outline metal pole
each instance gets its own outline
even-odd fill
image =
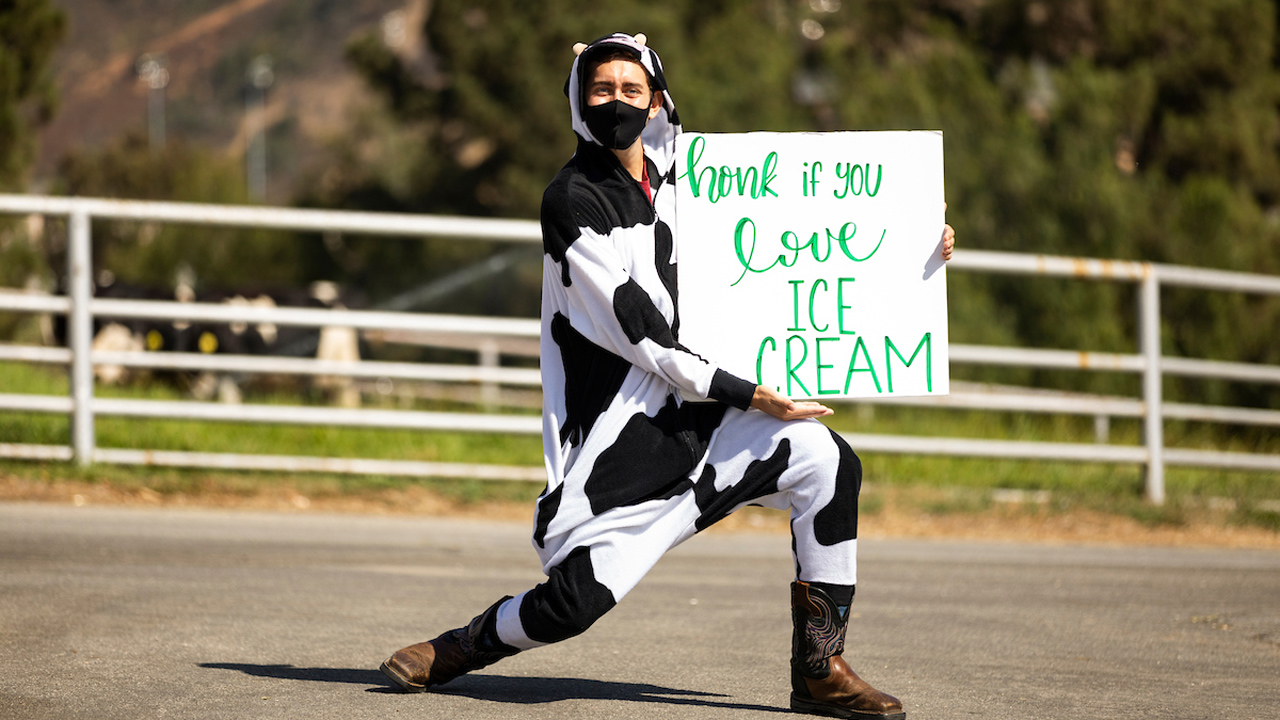
[[[90,303],[92,292],[91,269],[91,236],[89,215],[83,211],[74,211],[69,217],[68,288],[71,304],[68,319],[68,342],[72,355],[70,379],[72,402],[71,442],[74,460],[81,466],[91,464],[95,446],[93,404],[94,378],[91,360],[92,326]]]
[[[1145,486],[1147,499],[1154,504],[1161,505],[1165,502],[1164,469],[1162,380],[1161,363],[1159,279],[1155,268],[1148,266],[1148,270],[1141,281],[1139,288],[1139,325],[1141,352],[1145,360],[1143,374],[1144,426],[1144,440],[1148,455],[1145,471]]]
[[[151,152],[156,153],[163,149],[166,135],[165,120],[165,90],[170,78],[167,68],[167,59],[163,53],[146,53],[137,60],[136,67],[139,79],[148,86],[148,126]]]
[[[261,88],[252,85],[248,91],[246,134],[246,171],[248,195],[252,202],[263,202],[265,198],[266,174],[265,143],[263,136],[264,119],[263,121],[264,94]]]
[[[266,199],[267,179],[265,96],[267,89],[274,83],[274,74],[272,70],[272,58],[268,55],[259,55],[253,59],[247,72],[248,86],[247,90],[246,165],[248,194],[252,202],[262,202]]]
[[[148,90],[148,120],[150,149],[154,153],[162,150],[166,142],[165,99],[165,93],[164,86],[153,87]]]

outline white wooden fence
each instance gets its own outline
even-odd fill
[[[70,414],[72,419],[70,445],[29,445],[0,441],[0,457],[278,471],[316,471],[543,481],[543,468],[450,463],[97,448],[93,421],[97,415],[258,423],[279,423],[532,434],[542,432],[539,417],[492,413],[455,413],[98,398],[94,394],[94,366],[336,376],[538,387],[537,370],[504,367],[376,362],[337,362],[300,358],[136,352],[92,352],[91,337],[94,317],[350,328],[359,330],[408,332],[423,336],[474,337],[479,341],[537,340],[538,320],[392,312],[258,307],[92,298],[90,226],[93,218],[422,237],[431,236],[529,243],[541,241],[538,223],[531,221],[130,201],[0,194],[0,213],[67,217],[69,292],[64,296],[0,292],[0,312],[53,313],[68,316],[68,347],[0,345],[0,359],[69,365],[70,397],[0,393],[0,411]],[[1135,284],[1140,308],[1139,348],[1127,354],[951,344],[952,363],[1139,373],[1143,378],[1142,398],[1107,397],[955,384],[947,397],[886,399],[871,402],[1004,411],[1142,418],[1145,437],[1142,445],[1059,443],[846,433],[845,437],[860,451],[1022,459],[1141,464],[1146,470],[1146,496],[1154,503],[1164,502],[1164,467],[1169,464],[1280,472],[1280,455],[1171,448],[1164,446],[1163,421],[1170,419],[1280,427],[1280,410],[1165,403],[1160,384],[1164,374],[1280,384],[1280,367],[1162,356],[1160,352],[1160,287],[1183,286],[1219,291],[1280,294],[1280,277],[1135,262],[1031,255],[959,249],[949,266],[954,271],[1054,276]]]

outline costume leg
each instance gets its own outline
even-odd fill
[[[534,588],[503,604],[497,614],[497,633],[504,643],[523,650],[563,640],[581,633],[612,608],[626,595],[667,551],[693,534],[692,524],[698,513],[692,494],[687,492],[674,497],[613,508],[575,525],[565,532],[548,536],[543,556],[548,579]]]
[[[688,521],[680,522],[680,504],[652,501],[638,506],[619,508],[598,515],[569,533],[564,542],[573,543],[562,559],[547,568],[547,580],[515,598],[504,597],[466,626],[443,634],[435,639],[400,649],[382,665],[382,671],[406,691],[419,692],[523,650],[564,640],[582,633],[609,610],[629,591],[675,541],[668,530],[688,527]],[[644,533],[634,532],[637,527],[644,527]]]
[[[859,459],[844,440],[816,420],[784,422],[760,412],[735,412],[729,412],[713,440],[695,490],[702,512],[695,528],[701,531],[744,505],[755,504],[790,512],[797,580],[852,587],[856,582],[858,503],[862,473]]]
[[[841,657],[856,580],[857,504],[861,483],[861,463],[846,442],[817,422],[781,422],[760,413],[731,414],[712,443],[705,468],[697,486],[700,497],[715,499],[699,522],[699,530],[745,504],[753,503],[790,511],[797,581],[792,584],[793,636],[791,674],[791,709],[811,714],[884,720],[903,720],[902,703],[863,681]]]

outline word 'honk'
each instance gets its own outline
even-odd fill
[[[685,172],[678,177],[687,179],[692,197],[701,198],[705,189],[707,199],[713,204],[730,195],[749,196],[753,199],[759,199],[767,196],[778,197],[778,193],[769,186],[776,178],[776,170],[778,163],[778,152],[767,152],[758,171],[755,167],[708,166],[698,169],[706,142],[703,136],[695,136],[689,145]]]

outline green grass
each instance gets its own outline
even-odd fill
[[[1135,465],[1105,463],[1053,462],[867,453],[862,453],[866,478],[877,483],[946,487],[1005,488],[1100,496],[1109,500],[1141,496],[1144,487],[1142,469]],[[1092,417],[897,407],[838,406],[828,424],[842,432],[1075,443],[1095,443]],[[1166,467],[1166,491],[1169,496],[1181,495],[1265,500],[1280,499],[1280,473],[1232,471],[1201,468]],[[1207,448],[1240,452],[1280,454],[1280,434],[1181,422],[1166,422],[1165,441],[1168,447]],[[1139,420],[1116,418],[1111,421],[1110,445],[1141,445],[1141,429]]]
[[[112,448],[388,459],[528,465],[541,464],[541,442],[539,437],[475,433],[442,433],[405,430],[141,419],[100,416],[95,419],[96,442],[99,447]],[[69,418],[60,415],[0,412],[0,442],[47,444],[66,444],[69,436]],[[67,395],[68,385],[64,372],[13,363],[0,363],[0,393]],[[95,388],[97,396],[163,400],[189,400],[186,394],[171,384],[157,383]],[[246,392],[245,401],[268,404],[311,405],[319,401],[305,393],[267,392]],[[453,410],[458,408],[422,404],[419,409]]]
[[[1062,512],[1081,508],[1125,515],[1152,525],[1180,525],[1202,510],[1209,498],[1226,498],[1235,508],[1219,515],[1228,523],[1280,529],[1280,515],[1262,505],[1280,499],[1280,474],[1173,467],[1166,469],[1166,505],[1156,508],[1143,501],[1142,469],[1131,464],[1043,462],[863,452],[865,482],[876,487],[927,489],[919,509],[934,514],[983,512],[992,506],[991,489],[1050,490],[1053,499],[1043,512]],[[96,427],[98,447],[261,454],[368,458],[540,466],[542,441],[537,436],[158,420],[97,417]],[[459,503],[533,499],[542,484],[328,475],[309,475],[118,467],[73,468],[64,464],[0,462],[0,469],[26,477],[56,477],[106,483],[126,489],[147,488],[158,493],[196,493],[216,485],[220,492],[251,494],[267,483],[290,483],[313,496],[342,496],[418,485]],[[927,436],[1093,443],[1093,418],[1065,416],[841,404],[828,423],[841,432]],[[1166,443],[1170,445],[1280,454],[1279,434],[1172,421],[1166,424]],[[67,444],[69,420],[64,416],[0,412],[0,443]],[[0,393],[67,394],[65,370],[14,363],[0,363]],[[187,393],[169,382],[139,383],[95,389],[100,396],[182,400]],[[304,390],[278,386],[246,389],[245,402],[300,405],[319,404],[324,399]],[[1113,419],[1110,443],[1139,445],[1141,428],[1137,420]],[[885,500],[867,492],[863,512],[876,513]],[[416,409],[459,410],[463,408],[418,401]]]

